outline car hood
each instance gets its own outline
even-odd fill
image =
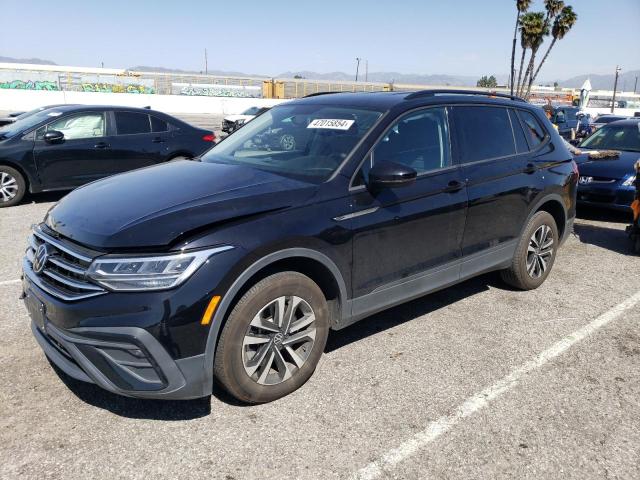
[[[589,158],[588,154],[589,150],[585,149],[580,149],[583,153],[574,157],[575,160],[578,165],[579,173],[582,176],[604,177],[609,178],[622,179],[630,174],[634,173],[634,163],[640,159],[640,152],[620,152],[619,158],[601,159],[594,160]]]
[[[231,115],[224,117],[224,119],[233,122],[235,122],[242,119],[246,121],[247,120],[254,118],[254,116],[250,115],[244,115],[238,114],[236,115]]]
[[[47,215],[47,225],[62,235],[83,245],[99,249],[116,249],[169,246],[177,238],[202,227],[213,227],[216,223],[250,215],[256,215],[301,204],[313,195],[318,188],[314,185],[247,167],[190,161],[180,161],[142,169],[104,179],[77,189],[61,200]]]

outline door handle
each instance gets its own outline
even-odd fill
[[[152,141],[152,143],[163,143],[164,141],[165,140],[160,137],[155,137]]]
[[[456,180],[453,180],[448,183],[447,187],[445,187],[443,191],[448,193],[452,193],[456,192],[460,190],[464,187],[464,183]]]
[[[528,163],[525,167],[524,169],[524,173],[530,174],[534,173],[538,170],[536,166],[532,163]]]
[[[94,148],[99,149],[105,149],[110,148],[110,145],[108,143],[104,142],[100,142],[96,144],[95,143]]]

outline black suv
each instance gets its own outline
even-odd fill
[[[24,300],[33,320],[32,331],[48,357],[67,374],[117,393],[135,397],[184,399],[209,395],[215,378],[236,398],[251,403],[271,401],[296,390],[311,376],[324,349],[329,329],[339,330],[374,313],[488,271],[501,270],[506,281],[519,289],[536,289],[549,275],[559,246],[572,229],[578,176],[573,158],[541,110],[521,100],[471,92],[438,90],[409,93],[350,93],[312,96],[276,106],[215,146],[198,161],[173,162],[112,177],[79,188],[58,203],[34,229],[24,261]],[[290,150],[255,140],[285,121],[288,129],[301,129],[305,142]]]
[[[194,127],[176,118],[154,110],[112,106],[58,105],[35,110],[0,129],[0,208],[18,204],[27,192],[35,193],[56,190],[67,190],[107,176],[179,158],[190,158],[201,154],[211,147],[215,138],[213,132]]]

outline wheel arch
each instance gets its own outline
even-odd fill
[[[552,215],[556,223],[558,230],[559,239],[565,238],[565,230],[567,226],[567,211],[562,201],[562,197],[558,195],[548,195],[539,200],[536,205],[532,210],[526,223],[528,223],[529,219],[536,213],[541,211],[545,211]]]
[[[268,254],[252,264],[235,279],[223,297],[213,317],[207,339],[204,356],[205,384],[203,388],[203,394],[207,395],[211,393],[213,386],[213,364],[219,338],[229,313],[239,298],[253,285],[262,279],[274,273],[282,271],[294,271],[304,274],[317,283],[327,299],[333,324],[341,319],[346,313],[344,309],[347,302],[347,292],[346,285],[338,267],[329,257],[315,250],[304,248],[291,248]]]

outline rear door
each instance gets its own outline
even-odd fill
[[[106,127],[106,119],[105,112],[93,111],[60,116],[46,125],[39,128],[35,131],[34,152],[34,157],[39,175],[44,189],[69,188],[76,187],[111,174],[111,159]],[[52,129],[64,133],[64,139],[61,143],[53,144],[48,143],[43,140],[44,134]]]
[[[467,218],[462,245],[462,252],[465,257],[492,249],[511,246],[519,236],[524,221],[528,212],[528,207],[532,194],[532,166],[528,162],[521,129],[516,137],[512,128],[512,120],[518,121],[506,106],[473,105],[453,106],[452,111],[457,155],[462,167],[462,173],[467,185],[469,201]],[[517,149],[516,143],[521,144]]]
[[[114,173],[123,172],[159,163],[163,160],[162,150],[167,138],[163,137],[166,133],[152,131],[151,117],[147,113],[130,111],[114,111],[113,116],[115,128],[115,133],[111,140],[111,145],[114,162]]]

